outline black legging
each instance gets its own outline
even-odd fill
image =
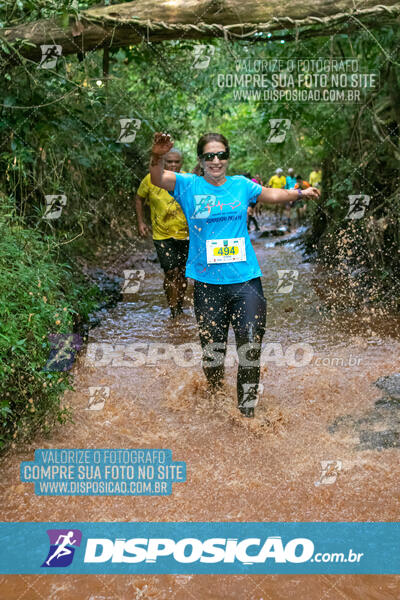
[[[194,288],[194,308],[199,330],[200,340],[203,351],[203,369],[211,388],[218,388],[222,383],[224,375],[224,364],[229,328],[230,322],[234,330],[239,362],[237,377],[237,394],[239,407],[246,404],[249,389],[254,397],[257,393],[260,374],[260,360],[262,339],[265,333],[266,315],[266,302],[263,292],[260,277],[243,283],[216,285],[195,281]]]

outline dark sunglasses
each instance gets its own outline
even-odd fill
[[[217,156],[219,160],[227,160],[229,157],[229,152],[230,151],[226,150],[224,151],[220,151],[216,153],[211,152],[203,153],[199,158],[203,159],[208,162],[213,161],[215,156]]]

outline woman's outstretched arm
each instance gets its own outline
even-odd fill
[[[151,183],[168,191],[174,191],[176,180],[175,172],[166,170],[164,170],[163,161],[164,155],[168,153],[173,146],[173,142],[169,134],[159,133],[155,133],[152,147],[150,165],[150,169]]]
[[[298,190],[292,190],[276,188],[268,188],[262,187],[262,190],[260,194],[257,198],[258,202],[269,204],[285,204],[289,202],[292,203],[300,197],[304,197],[308,199],[313,198],[317,199],[320,195],[318,188],[311,187],[301,191],[301,194],[299,194]]]

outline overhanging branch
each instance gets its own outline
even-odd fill
[[[137,44],[143,41],[154,42],[182,39],[202,39],[216,37],[256,40],[257,34],[275,32],[274,38],[293,40],[301,33],[302,38],[352,32],[363,24],[372,28],[396,22],[400,14],[400,2],[388,0],[388,5],[375,5],[374,1],[364,0],[362,10],[353,10],[352,0],[344,0],[334,3],[329,0],[314,0],[312,11],[303,0],[295,0],[284,7],[285,14],[279,14],[283,12],[281,0],[251,0],[247,2],[240,0],[151,0],[144,3],[138,1],[106,7],[100,7],[82,12],[78,21],[71,18],[68,27],[64,28],[58,20],[44,20],[3,30],[0,35],[10,44],[17,45],[22,56],[37,61],[41,58],[41,44],[61,44],[63,55],[93,51],[103,48],[115,48]],[[334,12],[338,7],[343,10],[338,13]]]

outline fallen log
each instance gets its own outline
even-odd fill
[[[7,43],[16,47],[23,57],[38,61],[42,55],[40,45],[62,45],[62,55],[79,54],[104,48],[115,48],[147,42],[158,42],[166,40],[199,39],[222,37],[229,39],[255,39],[255,34],[281,30],[296,30],[292,36],[284,33],[286,39],[293,39],[299,35],[299,31],[305,31],[307,37],[314,35],[331,35],[337,31],[348,32],[363,26],[376,27],[393,22],[400,16],[400,3],[395,0],[387,0],[385,6],[376,4],[376,0],[363,0],[362,9],[354,9],[353,0],[340,0],[336,3],[329,0],[314,0],[311,6],[303,0],[294,0],[284,3],[279,0],[172,0],[139,0],[132,2],[109,6],[92,8],[80,13],[78,17],[70,17],[67,26],[60,19],[42,20],[1,30],[0,36]]]

